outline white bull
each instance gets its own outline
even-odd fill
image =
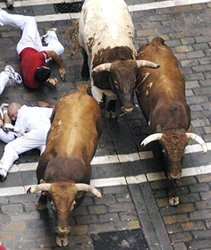
[[[114,100],[118,97],[121,104],[121,109],[124,113],[133,111],[134,107],[134,88],[137,71],[141,66],[158,67],[158,65],[147,61],[140,60],[136,61],[135,59],[137,54],[134,45],[134,28],[128,8],[124,0],[86,0],[83,6],[79,22],[79,42],[82,48],[82,53],[84,57],[84,61],[81,73],[82,77],[88,79],[91,75],[91,84],[93,97],[100,103],[103,103],[103,94],[104,94]],[[112,113],[114,116],[115,112],[115,104],[107,108],[108,114]],[[89,70],[88,62],[90,66],[90,73]]]

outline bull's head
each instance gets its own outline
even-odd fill
[[[28,191],[29,193],[33,193],[41,191],[45,192],[51,197],[53,205],[53,209],[55,213],[56,219],[56,227],[58,235],[57,234],[56,243],[60,246],[66,246],[68,245],[68,241],[67,236],[70,232],[71,227],[70,227],[68,223],[70,214],[72,210],[73,210],[76,203],[76,199],[78,194],[78,192],[90,192],[97,196],[99,198],[101,197],[101,193],[95,188],[89,185],[80,183],[76,184],[67,182],[57,182],[53,183],[45,183],[41,184],[31,187]]]
[[[165,155],[168,160],[168,177],[176,179],[181,177],[181,166],[183,157],[185,150],[186,145],[188,144],[188,139],[192,139],[199,143],[203,149],[203,153],[207,153],[207,148],[206,144],[202,138],[195,134],[182,132],[181,131],[179,132],[157,133],[149,136],[142,141],[141,146],[145,146],[149,143],[156,140],[159,140],[162,147]]]
[[[159,67],[159,65],[148,61],[143,60],[139,60],[135,61],[135,60],[130,59],[128,60],[117,60],[111,63],[107,63],[101,64],[95,67],[92,71],[92,75],[102,72],[109,72],[110,86],[112,90],[118,97],[121,103],[121,109],[124,113],[131,112],[134,110],[134,91],[137,72],[140,67],[144,67],[157,68]]]

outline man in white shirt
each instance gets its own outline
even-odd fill
[[[11,120],[11,121],[15,122],[14,128],[14,132],[17,138],[10,142],[5,146],[3,155],[0,161],[0,181],[4,181],[6,178],[8,172],[12,165],[13,165],[14,161],[18,159],[20,154],[35,148],[39,149],[41,154],[44,150],[46,145],[46,137],[51,125],[50,120],[52,114],[53,108],[37,107],[29,107],[25,105],[22,106],[18,103],[11,103],[8,108],[7,112]]]

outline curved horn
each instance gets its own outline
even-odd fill
[[[200,144],[203,150],[203,154],[206,153],[208,149],[207,150],[207,146],[204,140],[199,136],[193,133],[186,133],[188,139],[190,139],[194,140]]]
[[[78,191],[84,191],[93,193],[93,194],[99,198],[103,197],[102,196],[100,192],[95,188],[87,184],[79,183],[75,184],[75,185]]]
[[[92,70],[92,75],[94,73],[98,73],[104,71],[110,71],[111,65],[111,63],[104,63],[102,64],[101,64],[97,66]]]
[[[147,137],[142,141],[140,145],[143,146],[145,146],[151,142],[156,140],[160,140],[162,137],[163,133],[157,133],[153,134]]]
[[[27,193],[35,193],[41,191],[50,191],[51,184],[49,183],[44,183],[30,187],[27,191]]]
[[[136,61],[138,68],[143,67],[155,68],[159,68],[160,66],[161,65],[145,60],[136,60]]]

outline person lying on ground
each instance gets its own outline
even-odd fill
[[[10,14],[0,8],[0,25],[10,25],[22,29],[22,35],[20,40],[17,45],[16,49],[18,54],[20,58],[21,68],[23,79],[24,84],[27,88],[32,89],[36,89],[43,83],[48,82],[53,85],[56,85],[58,81],[56,78],[50,78],[51,72],[50,68],[47,66],[47,62],[52,59],[58,64],[59,68],[59,72],[62,80],[66,79],[65,78],[66,70],[62,61],[59,56],[64,52],[64,46],[60,43],[56,34],[56,29],[54,28],[50,29],[42,38],[43,42],[45,42],[46,46],[42,45],[41,37],[40,37],[36,21],[34,17],[21,15],[17,14]]]
[[[37,148],[41,154],[44,150],[46,145],[46,137],[51,125],[50,120],[52,113],[53,109],[44,107],[29,107],[25,105],[21,106],[21,104],[17,103],[11,103],[8,108],[7,112],[12,122],[15,122],[14,127],[14,131],[16,139],[11,141],[5,146],[3,155],[0,161],[0,181],[4,181],[6,178],[9,170],[13,164],[15,160],[19,159],[19,155],[29,150]]]

